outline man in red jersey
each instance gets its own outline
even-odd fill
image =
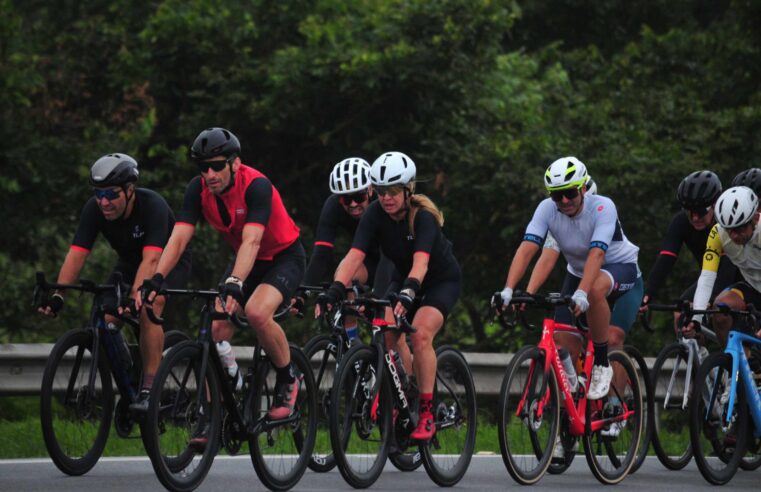
[[[276,396],[269,412],[270,419],[285,419],[292,413],[299,386],[297,376],[291,368],[289,345],[283,330],[272,317],[286,299],[290,300],[301,281],[305,267],[305,252],[299,240],[299,229],[286,211],[278,191],[261,172],[242,163],[240,159],[240,142],[230,130],[214,127],[202,131],[194,141],[190,155],[201,174],[191,180],[186,189],[183,206],[172,234],[158,264],[155,276],[144,283],[144,302],[152,301],[162,282],[192,238],[196,224],[201,216],[228,241],[236,253],[235,259],[229,264],[223,277],[225,305],[225,311],[232,314],[242,308],[262,347],[276,369]],[[215,321],[212,328],[214,341],[221,342],[230,340],[234,331],[233,325],[226,321]]]

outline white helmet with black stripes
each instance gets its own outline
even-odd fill
[[[718,199],[715,205],[715,213],[716,219],[719,225],[726,229],[734,228],[748,224],[753,218],[758,208],[759,203],[758,198],[753,190],[745,186],[736,186],[724,191]]]
[[[384,153],[374,161],[370,169],[370,177],[373,185],[381,186],[406,185],[414,181],[416,176],[416,167],[414,161],[404,153],[392,151]]]
[[[353,157],[342,160],[336,164],[330,174],[329,184],[331,192],[335,194],[348,194],[353,193],[367,189],[370,185],[370,180],[369,176],[370,170],[370,165],[364,159]]]

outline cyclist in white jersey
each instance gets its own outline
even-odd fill
[[[725,191],[718,199],[714,208],[717,222],[709,234],[703,259],[703,264],[693,301],[694,308],[698,310],[707,309],[717,273],[720,256],[724,255],[739,269],[744,280],[731,285],[715,297],[713,306],[726,305],[733,309],[746,309],[746,304],[751,303],[756,307],[761,308],[761,233],[758,228],[759,218],[759,200],[754,191],[746,186],[735,186]],[[732,327],[733,321],[731,315],[713,315],[713,328],[723,345],[726,345],[728,333]],[[702,315],[695,315],[683,328],[683,334],[691,338],[699,328],[702,319]],[[761,337],[761,329],[755,335]]]
[[[542,246],[548,233],[554,237],[568,264],[568,272],[579,281],[573,287],[574,314],[578,316],[586,312],[595,351],[590,385],[587,396],[590,400],[599,399],[607,395],[613,373],[607,359],[608,327],[610,320],[610,308],[608,302],[615,300],[633,287],[639,275],[637,264],[638,248],[625,237],[619,223],[615,205],[609,198],[597,195],[586,195],[587,170],[585,165],[574,157],[564,157],[553,162],[545,173],[545,186],[551,196],[539,204],[510,266],[505,287],[501,293],[503,305],[507,305],[512,297],[513,290],[523,277],[532,258]]]

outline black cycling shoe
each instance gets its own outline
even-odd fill
[[[129,410],[132,412],[144,413],[147,412],[149,405],[150,389],[142,389],[139,394],[135,402],[131,403],[129,406]]]
[[[195,431],[188,444],[188,447],[192,449],[198,453],[202,453],[208,443],[208,436],[210,429],[209,422],[197,426]]]

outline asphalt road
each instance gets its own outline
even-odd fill
[[[0,491],[11,492],[34,491],[63,491],[100,490],[133,492],[138,491],[163,490],[153,473],[148,458],[104,458],[87,475],[80,477],[69,477],[63,474],[48,459],[0,461]],[[667,471],[654,457],[648,459],[640,470],[617,486],[623,490],[640,490],[650,492],[685,490],[693,491],[716,490],[704,481],[693,462],[681,471]],[[247,456],[231,457],[220,456],[215,461],[209,474],[198,490],[226,492],[260,490],[265,489],[258,480]],[[507,474],[500,456],[475,456],[464,479],[452,490],[502,491],[509,487],[519,487]],[[565,492],[603,487],[591,474],[582,455],[575,460],[572,467],[562,475],[547,475],[532,489]],[[442,491],[427,476],[423,468],[411,473],[401,473],[389,464],[371,491]],[[308,471],[294,490],[324,491],[351,490],[336,470],[322,475]],[[761,491],[761,470],[746,473],[740,470],[725,489],[734,491]]]

